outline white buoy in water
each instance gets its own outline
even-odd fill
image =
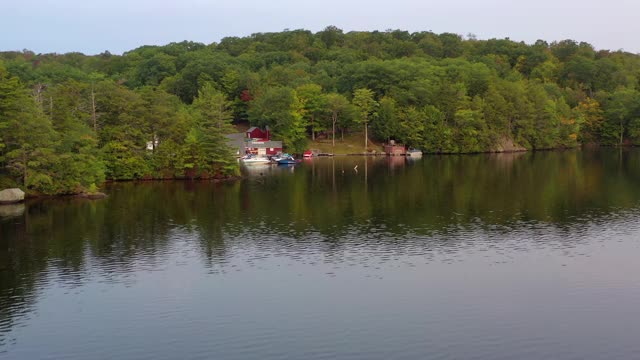
[[[359,165],[355,165],[354,170],[357,174],[358,170],[358,168],[357,170],[358,166]]]

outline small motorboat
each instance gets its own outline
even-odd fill
[[[277,162],[279,165],[283,165],[296,164],[296,161],[294,157],[290,155],[286,155],[277,160]]]
[[[406,151],[406,156],[411,157],[422,157],[423,154],[421,150],[417,149],[410,149]]]
[[[251,154],[245,156],[240,159],[241,162],[246,165],[257,164],[266,164],[270,163],[270,158],[258,156]]]
[[[314,156],[314,154],[312,150],[305,150],[303,154],[303,157],[306,158],[310,158]]]
[[[279,153],[277,154],[270,157],[270,158],[273,163],[277,163],[280,160],[288,157],[291,156],[290,154],[286,153]]]
[[[275,155],[270,156],[270,159],[272,163],[277,163],[277,161],[283,158],[283,156],[287,155],[288,154],[278,153]]]

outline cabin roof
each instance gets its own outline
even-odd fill
[[[250,141],[247,143],[247,147],[256,148],[282,148],[282,141]]]

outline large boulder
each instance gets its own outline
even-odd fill
[[[12,189],[7,189],[0,191],[0,204],[8,204],[20,202],[24,200],[25,193],[21,190],[17,188],[10,188]]]

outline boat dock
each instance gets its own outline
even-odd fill
[[[394,140],[390,140],[389,143],[384,145],[384,151],[386,155],[391,156],[405,156],[406,154],[406,148],[404,145],[400,144],[396,144]]]

